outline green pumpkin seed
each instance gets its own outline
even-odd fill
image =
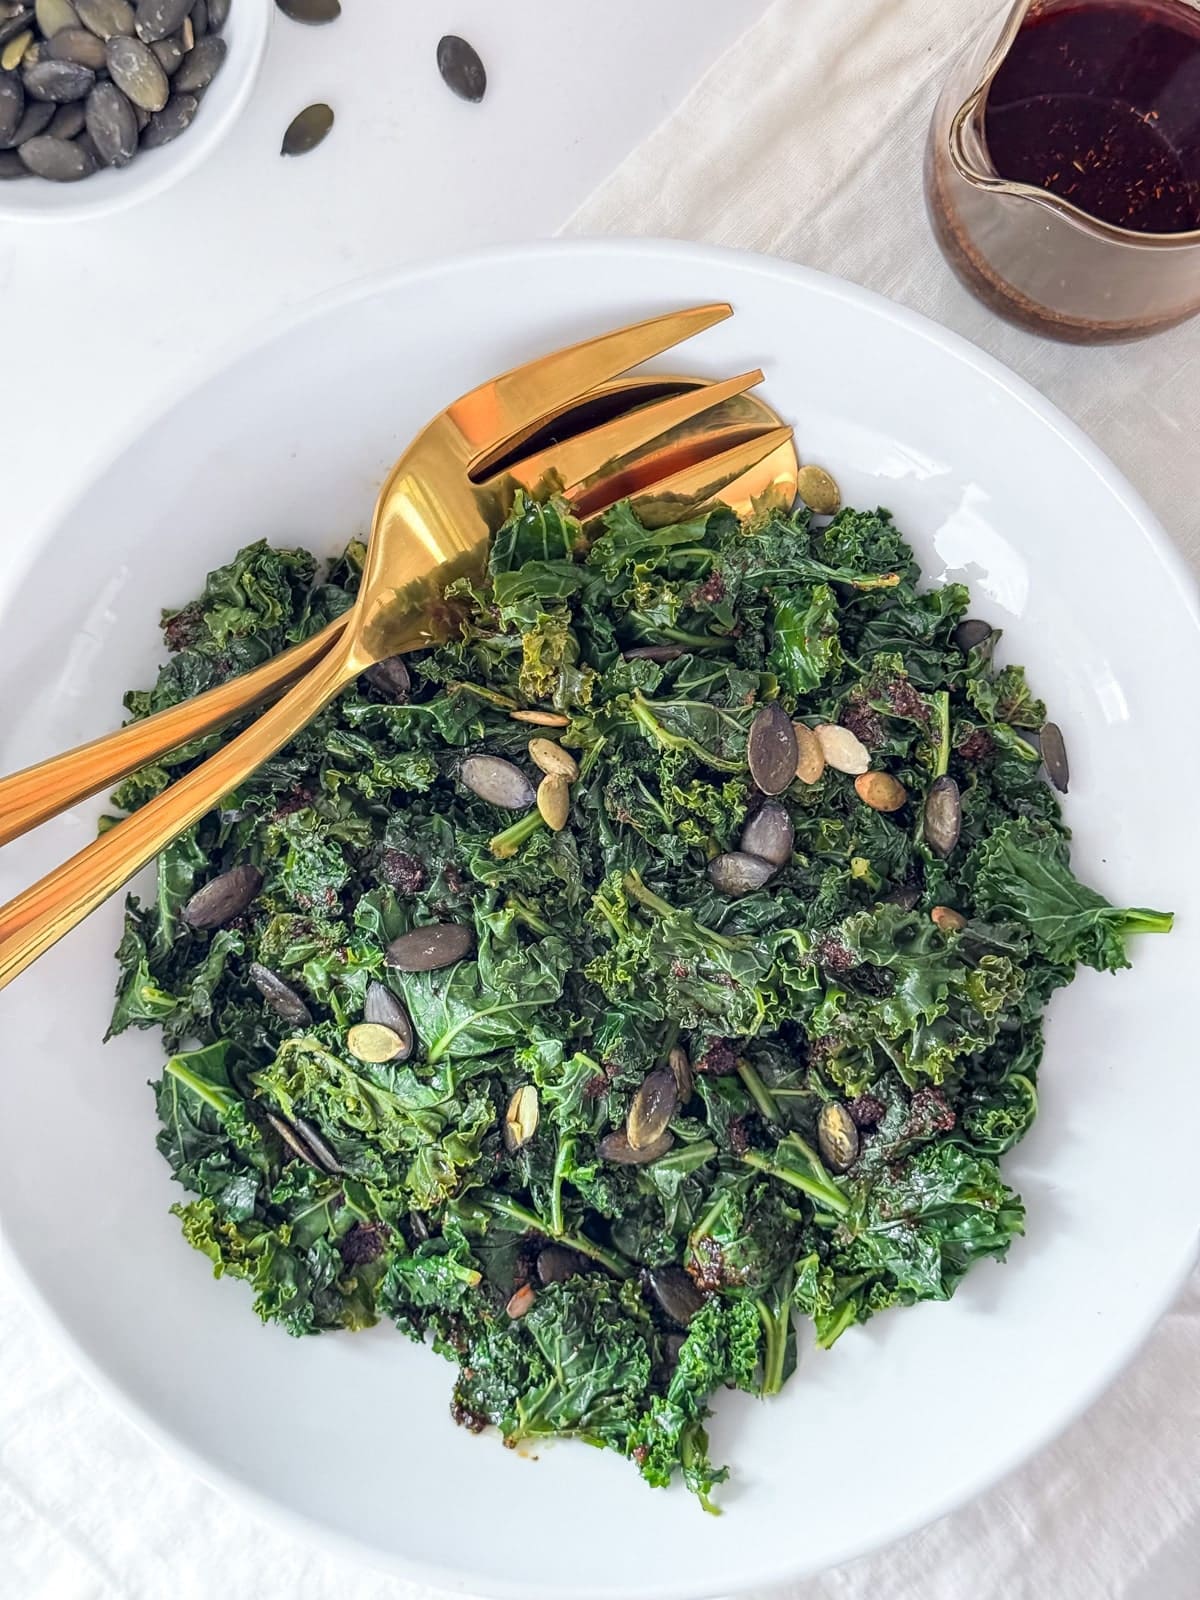
[[[950,776],[944,775],[933,782],[927,795],[923,812],[923,834],[926,843],[935,854],[944,859],[951,854],[959,840],[962,824],[962,812],[960,792],[957,782]]]
[[[214,929],[232,921],[249,907],[261,888],[263,880],[261,872],[251,864],[239,864],[210,880],[193,894],[183,908],[183,919],[189,926],[199,929]],[[79,145],[73,144],[70,148],[77,149]],[[61,141],[46,141],[57,144]]]
[[[506,1149],[514,1154],[533,1138],[539,1119],[539,1106],[536,1088],[531,1084],[524,1084],[513,1093],[506,1111],[503,1133]]]
[[[631,1103],[626,1122],[626,1132],[629,1144],[635,1150],[641,1150],[655,1143],[666,1130],[678,1107],[679,1094],[674,1074],[668,1069],[656,1069],[646,1076]]]
[[[30,13],[26,10],[21,10],[5,20],[0,21],[0,44],[6,43],[16,36],[28,30],[31,19]]]
[[[79,16],[71,0],[36,0],[35,14],[38,27],[43,37],[49,39],[66,29],[79,27]]]
[[[400,1058],[404,1050],[404,1041],[395,1031],[383,1024],[364,1022],[350,1028],[346,1037],[347,1047],[356,1058],[368,1063],[381,1064]]]
[[[767,801],[744,826],[739,843],[740,852],[759,857],[780,868],[792,858],[794,841],[794,830],[788,811],[776,801]]]
[[[387,1027],[401,1039],[402,1052],[394,1059],[405,1060],[412,1052],[415,1041],[411,1020],[402,1002],[385,983],[373,979],[368,985],[364,1001],[364,1019],[367,1023],[380,1024]]]
[[[172,77],[177,72],[183,61],[186,53],[181,33],[176,33],[162,40],[155,41],[150,44],[150,49],[168,77]]]
[[[90,30],[80,27],[73,27],[61,31],[48,41],[47,54],[50,59],[71,61],[97,72],[106,68],[106,43]]]
[[[669,1151],[674,1143],[674,1135],[668,1130],[651,1144],[639,1149],[632,1146],[624,1128],[605,1135],[599,1142],[597,1148],[602,1159],[616,1164],[643,1165],[653,1162]]]
[[[859,1135],[857,1127],[845,1106],[839,1102],[828,1102],[822,1107],[817,1120],[818,1146],[823,1160],[832,1171],[839,1174],[846,1172],[856,1159],[859,1151]]]
[[[139,39],[119,36],[108,41],[107,52],[108,70],[113,81],[132,103],[152,113],[163,110],[171,93],[167,76],[148,46]]]
[[[768,795],[777,795],[787,788],[796,775],[798,756],[797,740],[790,718],[778,702],[774,701],[763,706],[753,719],[747,739],[747,759],[751,775],[760,791]]]
[[[25,111],[19,124],[8,143],[13,147],[18,147],[28,139],[47,131],[59,108],[52,102],[30,100],[26,102]]]
[[[210,30],[217,31],[223,27],[228,16],[230,7],[230,0],[208,0],[208,18]]]
[[[21,124],[25,108],[25,91],[20,77],[12,72],[0,70],[0,146],[12,141]]]
[[[17,150],[7,150],[0,150],[0,181],[8,181],[32,176],[31,172],[21,159]]]
[[[341,13],[340,0],[276,0],[277,7],[292,20],[310,25],[318,25],[330,23],[337,19]]]
[[[775,874],[778,869],[777,864],[756,855],[750,854],[739,850],[725,853],[714,858],[708,865],[707,874],[713,884],[721,893],[736,897],[740,897],[763,887]]]
[[[175,92],[195,92],[206,88],[212,81],[223,62],[227,51],[226,41],[218,35],[208,35],[198,41],[185,57],[172,86]]]
[[[20,159],[34,175],[56,182],[75,182],[91,176],[97,169],[98,163],[89,146],[81,144],[80,139],[65,141],[41,133],[28,139],[19,148]]]
[[[191,10],[194,0],[139,0],[135,15],[135,26],[137,37],[143,42],[148,44],[166,37],[180,29]]]
[[[0,70],[9,71],[14,69],[19,65],[33,41],[33,32],[27,29],[10,39],[0,53]]]
[[[171,96],[163,110],[152,115],[141,136],[140,147],[143,151],[168,144],[188,128],[199,107],[199,98],[193,95],[182,94]]]
[[[1052,722],[1046,722],[1040,730],[1040,748],[1043,763],[1053,786],[1061,793],[1067,793],[1069,784],[1069,765],[1063,736],[1058,725]]]
[[[27,94],[37,99],[51,101],[59,104],[86,98],[96,81],[96,75],[93,71],[74,62],[49,60],[39,62],[23,71],[23,81]]]
[[[527,810],[535,801],[535,792],[532,784],[524,772],[512,762],[500,757],[484,754],[467,757],[461,764],[458,774],[464,786],[487,803],[509,810]]]
[[[293,988],[269,968],[258,962],[252,962],[248,969],[248,976],[267,1004],[282,1020],[295,1027],[309,1027],[312,1022],[312,1016],[306,1004]]]
[[[472,931],[463,925],[451,923],[443,923],[421,927],[398,937],[389,944],[385,953],[385,964],[394,969],[407,972],[423,972],[439,970],[465,958],[471,950],[474,942]]]
[[[83,25],[106,41],[116,36],[133,36],[135,21],[134,9],[127,0],[74,0],[75,8]]]
[[[647,1275],[648,1285],[656,1301],[668,1317],[682,1327],[686,1328],[705,1303],[704,1297],[691,1278],[683,1269],[673,1265],[652,1269]]]
[[[88,99],[86,109],[86,125],[100,158],[106,165],[120,167],[128,164],[137,151],[139,129],[133,105],[113,83],[103,82],[96,85]]]
[[[486,73],[481,59],[472,46],[459,36],[445,35],[438,43],[436,56],[438,69],[445,83],[459,98],[476,103],[483,99],[486,89]]]
[[[86,103],[80,100],[57,106],[46,132],[54,137],[64,139],[73,139],[84,129],[86,122]]]
[[[209,14],[206,0],[195,0],[189,15],[189,20],[192,25],[194,41],[206,36],[209,32]]]
[[[828,472],[816,465],[807,465],[799,469],[796,482],[796,488],[799,498],[817,515],[834,515],[841,505],[841,494],[838,484]]]
[[[334,113],[328,105],[317,103],[306,108],[294,118],[285,133],[281,146],[281,155],[294,156],[305,154],[316,148],[328,134],[334,123]]]

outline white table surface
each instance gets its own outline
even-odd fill
[[[1200,566],[1197,458],[1191,432],[1200,402],[1200,322],[1133,351],[1073,351],[1004,328],[958,290],[933,252],[920,215],[918,160],[932,86],[978,10],[961,0],[761,0],[455,0],[348,0],[336,26],[312,31],[277,19],[261,87],[244,120],[211,164],[171,193],[123,215],[70,228],[0,225],[0,595],[62,505],[142,414],[265,316],[365,273],[475,245],[571,230],[667,233],[766,249],[847,274],[957,327],[1026,374],[1092,432],[1147,496],[1187,554]],[[0,1600],[278,1600],[424,1600],[424,1592],[319,1553],[222,1500],[147,1443],[79,1378],[0,1269]],[[1200,1593],[1200,1275],[1128,1372],[1053,1448],[970,1507],[885,1552],[796,1587],[794,1600],[1194,1600]],[[489,94],[480,108],[454,101],[436,77],[433,46],[446,30],[470,37],[489,65]],[[302,161],[282,162],[277,143],[292,114],[315,98],[334,105],[339,122],[326,144]]]

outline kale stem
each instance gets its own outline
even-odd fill
[[[551,1230],[556,1235],[561,1235],[564,1227],[562,1191],[567,1163],[574,1157],[575,1139],[567,1136],[560,1141],[556,1155],[552,1181],[550,1218]]]
[[[622,882],[627,895],[646,908],[664,916],[677,915],[676,910],[671,904],[646,887],[636,869],[632,869],[624,875]],[[745,948],[745,939],[732,939],[703,924],[696,923],[695,927],[704,937],[724,949],[733,951]]]
[[[689,1242],[693,1244],[709,1235],[726,1206],[729,1196],[729,1191],[724,1191],[717,1199],[707,1212],[703,1215],[691,1234]]]
[[[165,1063],[165,1072],[189,1089],[219,1114],[223,1116],[237,1103],[238,1097],[232,1090],[224,1089],[199,1077],[183,1064],[184,1057],[175,1056]]]
[[[851,1207],[843,1194],[828,1183],[783,1166],[754,1150],[743,1152],[740,1159],[750,1166],[774,1178],[800,1190],[841,1216],[846,1215]]]
[[[737,1072],[760,1113],[769,1121],[776,1122],[782,1121],[779,1107],[754,1067],[745,1058],[739,1058],[737,1065]]]
[[[536,913],[523,898],[517,895],[510,895],[505,905],[527,926],[534,932],[545,937],[553,931],[552,926]]]
[[[772,1311],[763,1298],[756,1299],[755,1303],[764,1331],[766,1342],[763,1360],[763,1379],[761,1393],[767,1395],[778,1393],[782,1387],[790,1322],[791,1270],[780,1280],[779,1291],[781,1304],[778,1312]]]
[[[935,693],[932,697],[936,705],[939,736],[935,777],[941,777],[947,773],[949,763],[951,730],[950,723],[949,691],[942,690]]]
[[[488,1209],[519,1224],[524,1228],[554,1237],[604,1266],[618,1277],[627,1278],[632,1275],[632,1267],[628,1262],[593,1242],[583,1234],[564,1229],[556,1231],[534,1212],[499,1195],[489,1194],[482,1202]]]
[[[540,827],[544,825],[542,817],[537,810],[533,809],[513,825],[494,836],[490,841],[489,847],[492,855],[498,859],[507,859],[514,855],[520,846]]]

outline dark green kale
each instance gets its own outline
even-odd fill
[[[726,510],[650,530],[623,504],[588,531],[561,504],[520,500],[494,540],[487,577],[452,588],[461,629],[441,647],[410,657],[407,693],[367,675],[160,858],[154,897],[128,906],[112,1029],[159,1027],[169,1059],[155,1087],[162,1153],[188,1196],[177,1208],[186,1238],[223,1273],[248,1280],[258,1315],[299,1335],[387,1320],[455,1363],[452,1415],[514,1441],[565,1434],[622,1452],[657,1486],[681,1477],[708,1510],[725,1470],[710,1461],[704,1423],[719,1388],[776,1393],[797,1364],[796,1311],[824,1346],[885,1307],[948,1298],[975,1259],[1004,1257],[1025,1216],[997,1165],[1035,1118],[1045,1003],[1082,962],[1107,971],[1127,964],[1126,936],[1170,927],[1169,915],[1116,909],[1073,877],[1060,813],[1030,737],[1046,716],[1020,671],[953,643],[969,597],[957,584],[921,592],[915,560],[887,513],[846,510],[819,524],[805,510],[743,526]],[[154,687],[126,700],[139,717],[232,677],[314,631],[352,604],[362,563],[357,544],[324,574],[308,554],[253,545],[211,576],[201,598],[162,619],[171,657]],[[794,719],[849,728],[906,795],[897,811],[874,811],[840,770],[783,793],[795,848],[764,888],[733,898],[706,873],[760,802],[746,766],[751,723],[773,699]],[[578,763],[566,827],[498,810],[461,781],[462,758],[480,750],[516,763],[536,783],[529,738],[550,737]],[[470,930],[468,953],[434,972],[390,969],[386,947],[409,931],[447,922]],[[262,875],[253,900],[218,929],[197,929],[185,914],[192,895],[233,866]],[[961,795],[962,837],[946,859],[923,842],[923,799],[944,774]],[[216,734],[125,781],[114,801],[132,810],[216,747]],[[413,1049],[354,1046],[350,1030],[397,1014],[411,1023]],[[844,1143],[830,1146],[821,1108],[836,1111]]]

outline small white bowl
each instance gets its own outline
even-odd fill
[[[224,138],[241,113],[256,83],[264,56],[273,0],[233,0],[222,34],[229,47],[222,66],[205,94],[193,124],[172,143],[140,153],[124,168],[103,168],[85,181],[62,184],[35,178],[0,181],[0,221],[60,221],[110,214],[166,189],[202,162]]]

